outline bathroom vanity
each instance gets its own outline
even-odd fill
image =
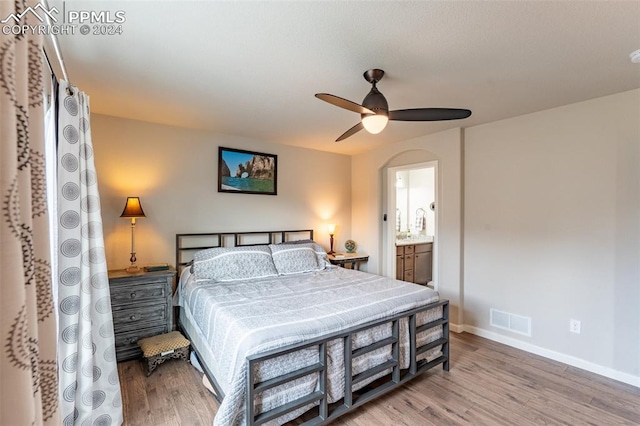
[[[405,239],[396,241],[396,278],[398,279],[423,285],[427,285],[433,278],[432,274],[433,268],[433,244],[432,239]]]

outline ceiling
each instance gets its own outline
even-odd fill
[[[93,112],[120,117],[236,135],[254,139],[345,154],[358,154],[379,146],[459,126],[467,127],[611,94],[640,87],[640,64],[632,64],[628,55],[640,47],[640,1],[555,1],[464,2],[460,1],[298,1],[221,2],[149,1],[49,1],[50,5],[66,10],[124,11],[123,35],[59,35],[59,41],[71,82],[89,94]],[[360,103],[371,87],[361,76],[365,70],[376,67],[387,71],[378,87],[393,109],[432,107],[469,108],[474,114],[466,120],[436,123],[392,122],[377,136],[363,131],[337,144],[333,140],[359,121],[359,115],[315,99],[314,93],[326,92]]]

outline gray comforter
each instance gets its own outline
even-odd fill
[[[225,397],[216,415],[214,424],[218,426],[244,424],[247,368],[246,360],[247,356],[331,333],[438,301],[438,293],[426,287],[362,272],[332,267],[322,271],[256,280],[219,283],[190,277],[181,290],[181,303],[188,305],[198,327],[206,338],[215,359],[205,360],[225,393]],[[256,403],[257,411],[264,411],[315,391],[318,376],[313,375],[301,378],[281,389],[277,387],[264,393]],[[313,348],[270,360],[261,365],[257,373],[259,380],[265,380],[318,361],[318,349]],[[343,398],[344,389],[343,350],[341,339],[328,344],[329,358],[328,389],[330,402]],[[354,373],[386,361],[391,356],[390,349],[385,347],[354,360]],[[384,325],[359,334],[354,340],[354,349],[390,335],[391,325]],[[406,321],[401,324],[401,337],[404,347],[401,351],[401,367],[408,367],[407,328]],[[441,337],[441,328],[436,328],[417,337],[419,344]],[[441,317],[442,311],[439,307],[418,318],[418,324]],[[274,422],[281,423],[294,417],[288,416]],[[295,416],[310,408],[305,406]],[[432,358],[433,352],[424,355]]]

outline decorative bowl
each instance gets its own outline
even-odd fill
[[[356,248],[356,244],[355,241],[351,240],[347,240],[345,243],[345,247],[348,253],[352,253],[354,252]]]

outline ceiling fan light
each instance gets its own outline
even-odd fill
[[[381,114],[373,114],[371,115],[365,115],[362,119],[362,123],[364,127],[369,133],[373,134],[377,134],[381,132],[386,126],[388,122],[388,116]]]

